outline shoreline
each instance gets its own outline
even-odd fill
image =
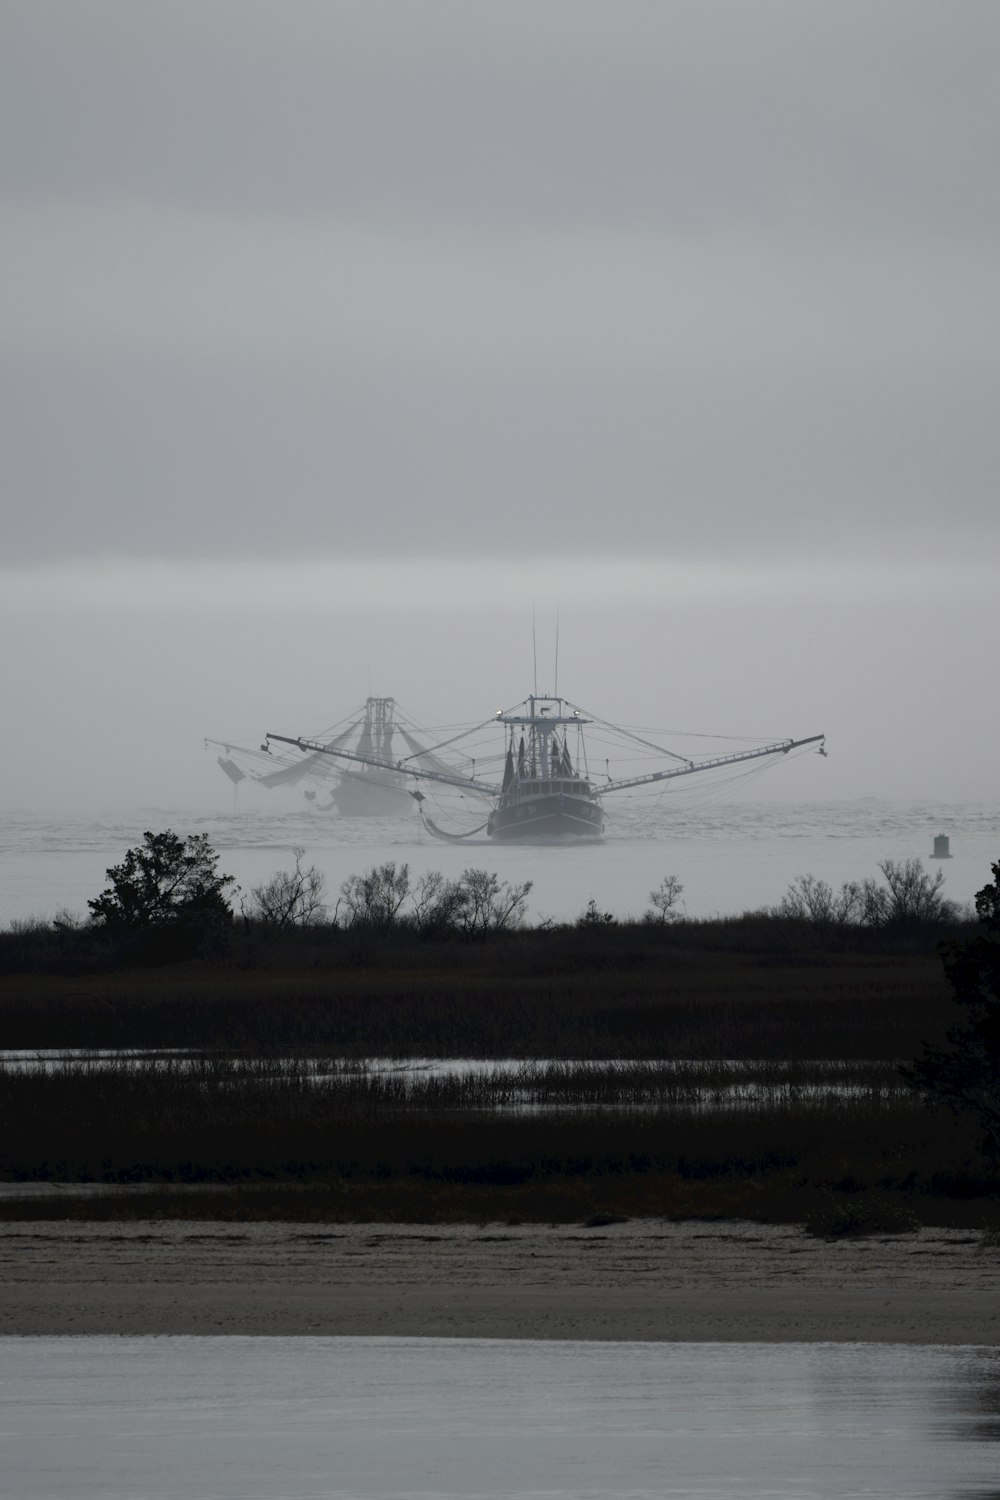
[[[0,1224],[0,1335],[310,1335],[692,1342],[863,1342],[1000,1346],[1000,1252],[971,1231],[927,1227],[911,1234],[831,1241],[817,1240],[796,1226],[635,1220],[601,1226],[244,1223],[156,1221],[117,1222],[22,1220]]]

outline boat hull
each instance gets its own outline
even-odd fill
[[[364,774],[345,772],[331,794],[331,802],[341,817],[388,817],[405,815],[413,811],[414,801],[404,780],[387,777],[383,779],[378,773]]]
[[[487,830],[490,837],[499,842],[541,842],[572,839],[599,839],[603,833],[604,820],[602,807],[596,799],[563,793],[552,793],[520,798],[499,804],[490,816]]]

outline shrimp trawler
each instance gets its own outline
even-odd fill
[[[401,778],[413,780],[408,794],[419,803],[424,824],[433,835],[455,841],[483,832],[499,842],[539,842],[593,840],[602,837],[605,797],[709,771],[723,772],[748,762],[774,760],[813,745],[825,756],[825,736],[819,734],[801,739],[787,739],[693,760],[589,713],[563,698],[535,694],[509,710],[498,710],[494,717],[427,751],[395,762],[394,769]],[[623,743],[655,757],[653,768],[615,779],[606,760],[606,779],[598,784],[589,771],[583,731],[588,724],[619,737]],[[423,807],[431,788],[452,787],[490,799],[493,804],[486,822],[463,833],[450,833],[435,825]],[[470,775],[449,766],[437,754],[461,739],[491,725],[503,726],[506,746],[497,765],[504,769],[496,782],[477,775],[474,759]],[[269,732],[264,740],[290,746],[310,757],[329,756],[353,765],[386,766],[384,762],[355,749]]]
[[[528,711],[501,713],[496,717],[507,729],[507,744],[502,785],[487,823],[488,835],[500,841],[530,841],[563,837],[596,838],[603,834],[604,818],[602,805],[578,760],[575,765],[568,734],[574,729],[579,733],[588,721],[577,709],[565,714],[563,700],[530,697],[520,706]]]
[[[377,764],[362,764],[356,769],[343,769],[324,809],[334,808],[342,816],[374,816],[397,815],[408,810],[412,805],[405,779],[397,770],[384,768],[393,765],[393,736],[397,728],[394,718],[395,704],[392,698],[368,697],[357,743],[359,754],[370,756]]]
[[[204,743],[221,751],[216,763],[235,787],[246,780],[270,789],[299,786],[314,809],[321,812],[335,811],[343,817],[391,817],[411,813],[414,805],[407,777],[396,768],[396,746],[400,741],[411,755],[423,754],[423,747],[413,736],[411,723],[400,714],[394,698],[369,696],[365,704],[323,737],[323,749],[303,760],[295,756],[275,757],[266,745],[252,748],[209,739]],[[353,751],[354,761],[346,765],[328,757],[339,751]]]

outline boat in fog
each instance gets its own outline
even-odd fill
[[[323,756],[343,763],[360,777],[364,770],[394,773],[420,807],[423,823],[432,835],[455,842],[481,833],[498,842],[544,842],[600,839],[605,825],[604,798],[709,771],[724,773],[748,762],[774,760],[813,746],[825,755],[825,736],[819,734],[799,739],[783,739],[724,754],[694,759],[660,746],[627,729],[594,716],[559,696],[532,694],[521,703],[436,746],[421,749],[391,763],[370,750],[268,731],[264,743],[290,746],[305,756],[304,766]],[[607,760],[605,780],[597,782],[589,769],[583,729],[589,725],[599,725],[604,733],[660,761],[651,769],[620,778],[612,776]],[[448,787],[488,799],[492,804],[486,821],[462,832],[444,830],[431,819],[424,805],[431,789]],[[502,772],[496,782],[477,773],[475,758],[469,770],[449,765],[441,756],[457,742],[494,724],[503,728]]]
[[[323,738],[322,748],[305,759],[275,757],[265,743],[258,748],[208,740],[205,744],[221,750],[216,763],[235,787],[246,780],[267,788],[298,787],[315,810],[322,812],[336,811],[342,817],[398,817],[414,811],[408,776],[397,768],[397,746],[404,746],[410,756],[424,754],[424,746],[413,736],[413,727],[399,712],[394,698],[369,696],[362,708],[354,711],[329,739]],[[351,763],[330,758],[340,752],[351,752]]]
[[[518,711],[497,715],[508,732],[503,781],[487,823],[487,834],[499,841],[529,841],[562,838],[599,838],[604,830],[603,806],[578,757],[574,761],[570,735],[589,722],[577,709],[566,713],[562,699],[530,696]]]

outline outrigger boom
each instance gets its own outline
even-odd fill
[[[526,842],[559,838],[600,838],[604,824],[602,800],[605,795],[790,752],[814,744],[825,755],[825,735],[788,739],[701,760],[684,760],[670,768],[597,784],[586,769],[585,755],[572,756],[566,731],[595,722],[602,723],[562,698],[534,694],[515,710],[497,710],[494,721],[504,725],[507,741],[504,775],[500,784],[443,770],[415,767],[408,761],[390,759],[311,739],[267,732],[264,748],[272,741],[294,747],[306,754],[321,754],[423,781],[474,791],[495,800],[486,826],[491,839]],[[625,731],[618,731],[648,748],[670,756],[675,754]],[[448,836],[423,817],[430,831],[443,838]],[[420,804],[423,800],[419,791],[410,792]]]
[[[825,742],[825,735],[821,734],[801,739],[781,741],[748,751],[731,753],[725,756],[692,762],[663,771],[651,773],[628,779],[612,781],[598,788],[600,794],[637,787],[727,765],[781,753],[786,754],[795,749],[811,744]]]
[[[331,746],[300,737],[290,737],[267,731],[265,741],[274,741],[294,746],[304,752],[327,754],[338,758],[384,769],[396,771],[406,775],[463,788],[470,788],[490,796],[497,796],[501,789],[499,785],[483,782],[477,779],[459,777],[424,769],[416,769],[402,761],[392,762]]]

